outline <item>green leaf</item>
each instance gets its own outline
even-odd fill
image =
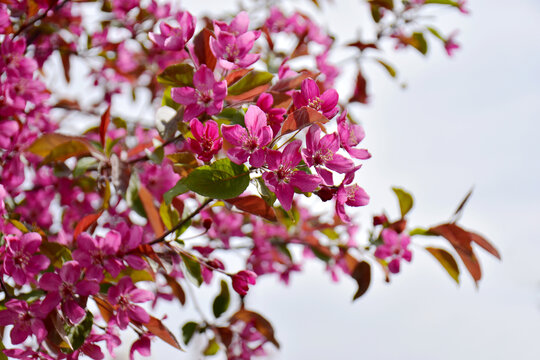
[[[87,311],[85,319],[78,325],[72,327],[67,325],[67,322],[64,327],[66,334],[71,344],[72,350],[76,350],[80,348],[90,333],[94,322],[93,315],[90,311]]]
[[[206,356],[211,356],[217,354],[220,348],[219,344],[217,343],[215,339],[211,339],[208,344],[203,354]]]
[[[182,326],[182,333],[184,344],[188,345],[191,339],[195,332],[198,328],[198,324],[194,322],[188,322]]]
[[[4,351],[5,347],[2,341],[0,341],[0,360],[8,360],[8,357],[4,354],[3,349]]]
[[[413,206],[413,199],[412,195],[407,192],[403,189],[394,187],[392,189],[396,195],[398,199],[402,218],[410,211]]]
[[[396,70],[390,65],[386,62],[380,59],[375,59],[378,63],[382,65],[389,74],[391,77],[395,78],[397,74]]]
[[[203,281],[201,273],[201,265],[195,260],[191,257],[184,254],[180,254],[182,258],[184,266],[187,271],[185,272],[189,280],[193,282],[195,285],[199,286],[201,285]]]
[[[250,180],[249,171],[245,165],[238,165],[232,162],[228,159],[220,159],[210,165],[199,167],[192,171],[185,179],[183,183],[189,189],[203,196],[216,199],[227,199],[234,198],[242,194],[249,184]]]
[[[411,45],[424,55],[426,55],[427,54],[428,46],[424,36],[423,33],[417,32],[416,32],[412,34],[411,42],[410,45]]]
[[[185,183],[185,179],[180,179],[174,187],[166,192],[163,196],[164,201],[167,205],[171,204],[172,200],[177,196],[185,193],[190,190],[189,189],[186,185]]]
[[[443,267],[454,280],[459,284],[459,277],[460,273],[458,265],[456,261],[452,255],[445,250],[439,248],[427,247],[425,248],[430,254],[434,256]]]
[[[268,189],[262,177],[258,177],[257,179],[256,177],[259,192],[264,201],[270,206],[272,207],[277,199],[276,195]]]
[[[230,302],[230,295],[228,285],[225,280],[221,280],[221,291],[216,297],[213,303],[213,312],[215,317],[218,318],[228,309]]]
[[[128,187],[126,193],[126,201],[131,209],[135,211],[139,215],[146,218],[147,216],[142,202],[139,196],[140,179],[136,173],[133,173],[130,178]]]
[[[193,77],[194,71],[193,67],[187,64],[182,63],[169,66],[157,77],[158,82],[166,86],[177,87],[184,87],[193,85]]]
[[[427,30],[436,37],[440,40],[444,42],[447,40],[434,28],[432,27],[427,27]]]
[[[164,224],[169,230],[173,228],[179,221],[179,216],[177,212],[164,202],[162,202],[159,209],[160,216]]]
[[[252,70],[238,81],[232,85],[228,89],[228,95],[240,95],[259,86],[264,85],[270,82],[273,78],[273,74],[266,72],[262,71]]]
[[[154,151],[149,154],[148,155],[149,159],[154,163],[158,165],[160,165],[162,162],[164,158],[164,149],[162,146],[158,146]]]
[[[73,175],[74,177],[78,177],[82,175],[86,172],[89,167],[98,163],[97,159],[96,159],[92,157],[84,157],[79,159],[73,171]]]
[[[455,7],[459,7],[459,6],[458,2],[450,0],[425,0],[424,3],[425,4],[434,4],[449,5]]]
[[[245,127],[244,116],[243,112],[237,109],[233,108],[225,108],[222,112],[215,116],[218,117],[216,118],[229,120],[231,124],[238,124],[244,127]]]
[[[174,109],[174,110],[178,111],[181,105],[173,101],[171,95],[171,87],[167,87],[164,92],[163,95],[162,102],[162,106],[167,106]]]
[[[410,236],[418,235],[425,236],[438,236],[438,235],[429,231],[429,229],[420,228],[416,228],[412,230],[409,233]]]

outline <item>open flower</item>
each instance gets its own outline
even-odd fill
[[[68,319],[74,324],[80,323],[86,317],[86,312],[77,301],[76,295],[85,296],[96,294],[99,290],[99,285],[97,281],[93,281],[81,279],[82,270],[79,264],[75,261],[68,261],[63,265],[58,274],[52,273],[45,273],[41,278],[39,282],[40,287],[49,293],[43,302],[55,307],[58,303],[62,303],[62,310]]]
[[[328,89],[321,95],[317,84],[312,78],[307,78],[302,82],[300,91],[293,93],[293,99],[295,107],[298,108],[305,106],[309,107],[321,113],[329,119],[333,118],[339,110],[337,106],[339,95],[335,89]]]
[[[302,150],[302,157],[308,166],[314,166],[317,172],[326,185],[333,185],[333,177],[331,172],[323,168],[323,166],[340,173],[346,173],[350,171],[354,168],[354,164],[352,160],[336,153],[340,147],[339,137],[336,133],[326,135],[320,139],[320,128],[316,125],[312,125],[306,136],[306,148]]]
[[[259,97],[256,104],[261,110],[267,114],[267,124],[271,127],[274,137],[277,135],[281,128],[281,126],[284,120],[284,114],[286,113],[286,109],[282,108],[274,108],[272,107],[274,100],[271,94],[267,93],[262,93]]]
[[[21,286],[34,279],[36,275],[47,268],[51,261],[44,255],[35,255],[41,245],[42,239],[38,233],[32,232],[24,234],[20,237],[10,235],[5,237],[7,245],[4,260],[3,269],[5,274],[12,276],[16,284]]]
[[[39,344],[43,341],[47,335],[47,331],[42,319],[46,318],[46,314],[42,310],[41,302],[35,302],[30,305],[25,301],[16,299],[12,299],[5,303],[6,310],[0,311],[0,326],[14,325],[10,333],[10,337],[12,344],[16,345],[24,342],[28,336],[35,335]]]
[[[118,275],[124,266],[122,262],[117,256],[121,243],[121,235],[116,231],[113,230],[108,232],[104,238],[99,236],[93,237],[86,233],[80,234],[77,239],[78,248],[72,254],[74,260],[77,260],[80,265],[88,269],[88,273],[92,274],[90,278],[101,281],[103,277],[103,269],[107,270],[114,278]]]
[[[274,150],[268,150],[266,156],[269,172],[265,172],[262,176],[266,184],[271,191],[275,193],[283,208],[287,211],[291,209],[295,186],[303,192],[310,192],[316,189],[322,180],[317,176],[308,174],[302,171],[297,170],[296,167],[302,159],[299,150],[302,144],[301,140],[295,140],[286,146],[282,153]]]
[[[249,157],[251,166],[258,168],[264,165],[265,157],[265,152],[263,148],[271,142],[273,135],[272,129],[267,124],[266,115],[258,106],[250,105],[245,115],[245,122],[246,128],[239,125],[222,125],[222,133],[225,139],[235,146],[227,151],[230,160],[238,164],[243,164]]]
[[[157,45],[164,50],[175,51],[179,51],[183,50],[186,43],[190,40],[194,33],[195,29],[195,20],[189,12],[186,11],[178,13],[177,18],[179,25],[178,27],[174,27],[164,22],[160,23],[160,34],[153,32],[149,33],[149,38]]]
[[[365,149],[358,149],[354,148],[365,138],[365,133],[361,125],[351,124],[347,119],[347,112],[345,111],[337,118],[338,127],[338,131],[341,147],[349,153],[352,157],[359,159],[369,159],[372,155]]]
[[[119,281],[117,286],[112,286],[108,291],[108,298],[111,304],[116,307],[115,320],[120,329],[126,329],[131,320],[144,324],[150,321],[150,317],[146,311],[141,307],[133,304],[136,303],[141,303],[155,299],[154,298],[154,294],[149,291],[136,288],[130,277],[125,276]]]
[[[399,234],[395,231],[387,228],[382,231],[381,235],[383,242],[383,244],[377,247],[374,255],[378,258],[383,259],[389,259],[388,269],[392,273],[398,273],[400,270],[400,262],[402,259],[408,262],[410,262],[412,258],[412,252],[406,248],[410,243],[410,237],[403,233]]]
[[[184,119],[188,120],[197,117],[203,113],[210,115],[214,115],[220,112],[223,108],[223,104],[227,91],[227,83],[225,80],[218,82],[215,78],[213,71],[203,64],[194,74],[193,79],[193,83],[195,88],[191,87],[172,88],[171,92],[171,96],[174,101],[187,106],[184,112]]]
[[[350,218],[345,212],[345,205],[356,207],[368,205],[369,201],[369,195],[360,187],[356,184],[350,185],[354,179],[355,173],[361,166],[357,166],[347,173],[342,183],[338,188],[336,195],[336,212],[340,219],[346,223],[350,222]]]
[[[219,134],[218,124],[212,120],[207,121],[204,125],[196,118],[193,118],[190,122],[190,129],[195,139],[188,138],[187,140],[190,150],[197,154],[199,159],[206,162],[211,160],[214,155],[221,149],[223,140]]]

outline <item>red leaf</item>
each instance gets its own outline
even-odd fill
[[[282,108],[286,109],[291,105],[292,101],[292,97],[286,93],[282,93],[273,91],[269,91],[273,98],[273,103],[272,107],[275,108]]]
[[[298,76],[294,77],[287,78],[280,80],[273,85],[270,90],[277,92],[285,92],[293,89],[297,89],[306,78],[316,78],[317,74],[308,71],[302,71]]]
[[[242,321],[246,323],[250,323],[253,322],[255,327],[257,331],[278,348],[280,347],[279,342],[275,339],[273,327],[270,322],[261,315],[255,312],[250,311],[242,309],[235,313],[232,317],[232,322],[238,321]]]
[[[482,276],[481,269],[477,258],[473,251],[471,244],[472,240],[469,232],[466,231],[454,224],[450,223],[451,224],[443,224],[429,229],[429,231],[438,235],[442,236],[447,239],[456,250],[469,272],[477,284]]]
[[[139,190],[139,195],[148,219],[156,236],[161,236],[165,231],[159,213],[154,204],[154,199],[151,193],[141,184]]]
[[[311,108],[305,106],[301,108],[296,110],[292,113],[288,115],[287,119],[283,123],[281,131],[283,135],[284,134],[298,130],[303,128],[314,123],[324,123],[329,122],[327,118],[319,112]]]
[[[369,103],[368,102],[367,87],[367,82],[361,71],[359,69],[356,81],[354,92],[352,96],[349,100],[349,102],[359,102],[365,104]]]
[[[269,84],[265,84],[254,88],[242,94],[238,95],[227,95],[225,99],[227,101],[252,101],[258,96],[266,91],[270,86]]]
[[[109,104],[109,106],[101,117],[101,121],[99,129],[99,133],[102,146],[105,146],[105,140],[106,134],[110,121],[110,110],[111,106]]]
[[[257,196],[253,195],[247,195],[249,196],[244,196],[226,200],[229,203],[235,206],[239,209],[246,212],[259,216],[271,221],[277,221],[276,215],[273,208],[266,203],[263,199]]]
[[[184,291],[180,284],[177,282],[175,278],[169,275],[165,274],[165,277],[167,282],[176,298],[179,300],[182,305],[185,305],[186,300],[186,296]]]
[[[358,285],[358,289],[353,298],[353,301],[357,299],[363,295],[368,289],[370,284],[371,278],[371,268],[370,264],[365,261],[362,261],[357,264],[351,274],[352,278],[356,281]]]
[[[197,58],[200,64],[205,64],[212,70],[214,70],[216,65],[217,60],[210,48],[209,44],[210,38],[214,36],[211,31],[207,28],[203,28],[203,30],[197,34],[194,39],[194,51]]]
[[[347,44],[347,46],[351,47],[355,47],[359,49],[361,51],[363,51],[369,48],[377,49],[378,48],[376,44],[374,43],[364,43],[359,40],[358,41],[351,43]]]
[[[227,75],[225,79],[228,87],[230,86],[239,80],[245,75],[253,69],[240,69],[235,71],[234,71]]]
[[[96,303],[101,314],[107,324],[112,317],[113,315],[113,308],[111,304],[106,300],[96,296],[92,297]]]
[[[162,322],[158,319],[151,316],[148,323],[144,324],[147,329],[153,334],[172,346],[180,350],[183,350],[180,345],[176,338],[168,328],[164,326]]]
[[[469,235],[472,241],[497,258],[497,259],[501,260],[501,257],[499,252],[498,251],[491,243],[481,236],[475,233],[469,232]]]
[[[82,218],[77,224],[74,231],[73,235],[73,239],[76,240],[78,236],[79,235],[93,224],[96,222],[103,212],[103,210],[102,210],[97,213],[93,214],[90,214]]]

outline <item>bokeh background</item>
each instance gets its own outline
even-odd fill
[[[357,180],[371,196],[371,204],[357,212],[361,223],[368,224],[372,215],[386,209],[399,213],[391,187],[400,186],[415,194],[415,203],[410,222],[420,226],[434,225],[448,219],[469,188],[475,188],[461,221],[462,226],[479,232],[495,244],[502,254],[502,263],[478,250],[484,275],[478,290],[468,274],[462,272],[460,286],[456,285],[435,260],[420,247],[414,247],[413,263],[405,265],[389,285],[384,283],[381,272],[376,268],[370,291],[352,304],[355,284],[345,277],[338,283],[333,283],[320,263],[307,263],[303,273],[292,277],[291,285],[287,287],[272,277],[262,277],[248,295],[247,306],[259,311],[272,321],[282,348],[269,357],[276,359],[407,359],[424,360],[477,359],[540,359],[540,240],[538,234],[540,223],[540,148],[538,144],[540,105],[540,2],[536,0],[470,0],[467,7],[471,10],[470,16],[460,16],[456,11],[438,11],[435,22],[446,34],[459,28],[460,50],[450,59],[435,41],[426,59],[412,49],[388,55],[399,71],[399,81],[391,80],[380,67],[366,65],[372,97],[369,105],[355,108],[354,113],[364,126],[367,134],[364,144],[373,155],[360,172]],[[334,0],[332,5],[323,0],[323,23],[343,42],[359,29],[369,35],[362,2],[354,0]],[[182,6],[197,15],[238,9],[234,1],[184,0]],[[162,308],[168,315],[167,325],[177,334],[182,324],[198,317],[191,307],[173,307]],[[196,350],[180,353],[157,340],[153,346],[153,359],[197,359],[201,357]],[[338,91],[348,94],[353,76],[339,83]],[[313,10],[309,1],[293,1],[296,6],[307,12]],[[216,292],[212,289],[201,291],[200,296],[212,299]],[[128,349],[117,352],[120,358],[125,357]],[[203,348],[195,339],[193,346]]]

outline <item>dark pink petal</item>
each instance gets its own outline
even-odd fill
[[[364,149],[346,148],[346,151],[352,156],[357,159],[365,160],[371,158],[371,154],[367,151],[369,150]]]
[[[248,136],[246,129],[241,126],[237,124],[235,125],[222,125],[221,129],[223,137],[231,144],[237,146],[241,146],[243,142],[242,143],[242,139]]]
[[[98,283],[94,281],[82,280],[76,286],[76,291],[79,295],[86,296],[93,295],[100,291],[99,290],[100,288]]]
[[[289,168],[293,168],[297,166],[302,159],[299,150],[302,144],[302,140],[294,140],[286,146],[282,153],[281,162],[285,167]]]
[[[118,251],[120,248],[122,241],[121,234],[114,230],[110,230],[106,235],[102,242],[102,249],[105,254],[110,255],[116,255]]]
[[[145,356],[150,356],[151,354],[151,345],[150,338],[147,336],[141,336],[140,339],[134,342],[130,350],[130,360],[134,360],[134,355],[135,351],[139,353],[140,355]]]
[[[264,126],[259,133],[255,135],[259,138],[258,143],[259,141],[259,146],[263,147],[267,145],[272,141],[273,137],[273,131],[271,127],[269,126]]]
[[[317,173],[320,177],[325,185],[330,186],[334,185],[333,184],[333,176],[332,172],[320,167],[316,167],[315,169]]]
[[[184,119],[190,119],[198,116],[205,112],[205,107],[202,105],[198,103],[193,103],[187,105],[184,112]]]
[[[85,318],[86,314],[85,310],[78,304],[73,300],[66,300],[68,301],[64,301],[62,308],[65,314],[70,321],[74,324],[78,324]]]
[[[172,88],[171,91],[171,98],[176,102],[180,104],[187,105],[194,103],[197,101],[197,97],[195,91],[195,89],[190,87],[182,87],[180,88]]]
[[[369,202],[369,195],[362,188],[357,185],[355,185],[352,187],[347,189],[347,191],[353,193],[348,195],[348,199],[346,202],[347,205],[352,206],[358,207],[359,206],[364,206],[368,204]]]
[[[21,269],[19,268],[15,268],[15,269],[11,275],[13,278],[16,284],[21,286],[27,283],[27,273]]]
[[[150,321],[150,317],[147,313],[142,307],[134,305],[132,305],[128,307],[127,311],[129,315],[129,317],[133,320],[141,323],[144,324],[148,323]]]
[[[129,324],[130,320],[130,318],[128,315],[127,311],[122,309],[120,309],[117,311],[116,318],[117,324],[120,329],[123,330],[127,328]]]
[[[282,155],[279,151],[273,150],[268,150],[267,148],[266,153],[266,159],[269,169],[274,171],[278,169],[281,162],[281,159]],[[270,175],[270,173],[265,173],[266,174]]]
[[[0,326],[6,326],[12,324],[16,321],[18,317],[14,312],[7,310],[2,310],[4,311],[0,311]]]
[[[147,263],[145,260],[138,256],[134,255],[126,255],[125,254],[124,259],[129,266],[135,269],[140,270],[144,269],[147,267]]]
[[[193,118],[190,122],[190,128],[193,135],[198,142],[202,141],[203,135],[203,126],[201,122],[196,118]]]
[[[246,162],[250,154],[247,150],[244,149],[239,147],[235,147],[228,150],[227,154],[230,160],[235,163],[240,165]]]
[[[31,335],[31,330],[26,326],[14,326],[11,331],[10,333],[10,337],[12,344],[17,345],[23,343],[26,339],[27,337]]]
[[[321,179],[317,176],[308,174],[302,171],[295,171],[291,177],[290,184],[298,188],[303,192],[311,192],[317,188],[321,184]]]
[[[100,360],[104,359],[104,355],[101,350],[101,348],[97,345],[89,343],[85,343],[81,348],[82,352],[86,355],[94,360]]]
[[[266,118],[266,114],[258,107],[254,105],[250,105],[245,115],[245,124],[247,129],[250,134],[254,135],[258,135],[262,128],[267,125]]]
[[[211,120],[210,120],[205,123],[204,132],[205,137],[209,139],[213,139],[215,140],[219,138],[219,129],[218,125],[215,121]]]
[[[259,97],[257,101],[257,106],[263,110],[263,111],[268,112],[271,108],[273,104],[273,98],[271,94],[267,93],[262,93]]]
[[[251,166],[255,168],[258,168],[264,165],[266,153],[264,149],[257,149],[251,154],[250,161],[249,161]]]
[[[70,261],[65,263],[62,267],[59,272],[61,279],[65,282],[70,284],[74,284],[79,281],[81,273],[81,268],[77,262],[75,261]]]
[[[47,295],[42,302],[40,308],[40,312],[43,317],[47,316],[53,309],[55,309],[62,299],[59,292],[55,291],[56,292],[51,292],[47,294]]]
[[[154,294],[151,292],[146,290],[140,289],[134,289],[129,292],[131,301],[135,303],[142,303],[148,301],[150,301],[154,299]]]
[[[388,265],[388,268],[390,272],[395,274],[400,272],[400,261],[398,258],[394,258]]]
[[[337,154],[335,154],[332,159],[324,164],[330,169],[336,171],[340,173],[347,173],[353,170],[354,168],[354,162],[350,159],[344,157],[344,156]]]
[[[337,107],[337,104],[339,99],[339,95],[335,89],[328,89],[320,96],[321,104],[321,110],[324,115],[330,119],[336,115],[339,110]]]
[[[317,84],[313,79],[309,78],[307,78],[302,82],[301,86],[301,90],[302,94],[307,101],[309,102],[310,100],[319,98],[320,94],[320,92],[319,88]]]
[[[282,206],[286,211],[290,210],[292,206],[292,202],[294,194],[294,190],[292,185],[288,184],[278,184],[275,189],[275,193]]]
[[[96,240],[87,233],[83,232],[77,238],[77,242],[79,249],[75,250],[78,251],[86,251],[88,252],[93,251],[98,248],[98,244]],[[81,265],[85,266],[85,265],[81,263]]]
[[[21,239],[21,243],[25,252],[28,253],[32,254],[36,252],[41,244],[42,240],[41,235],[35,232],[30,232],[32,233],[27,233],[22,235]]]
[[[36,255],[32,257],[31,257],[27,265],[26,266],[27,271],[30,273],[37,273],[48,268],[50,264],[50,260],[44,255]]]
[[[46,273],[40,278],[39,282],[39,286],[44,290],[49,291],[58,291],[58,290],[62,284],[62,280],[58,274],[52,273]]]

